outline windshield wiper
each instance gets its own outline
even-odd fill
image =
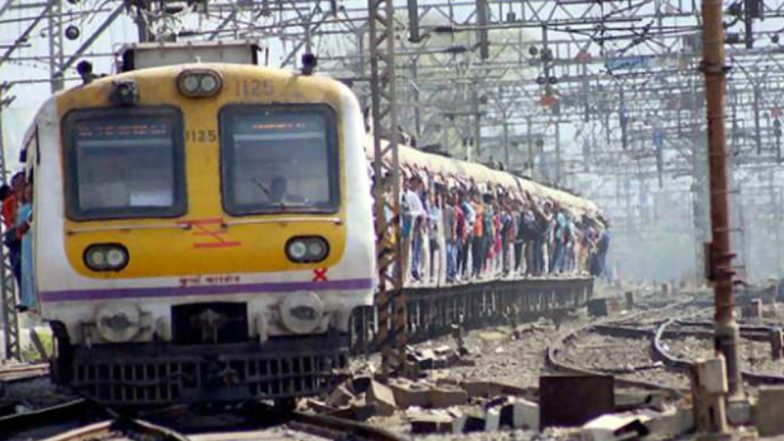
[[[274,202],[270,190],[266,188],[262,182],[258,177],[254,177],[253,182],[263,191],[265,195],[270,201],[273,205],[277,205],[280,210],[285,211],[288,207],[284,201]]]
[[[262,190],[267,197],[271,200],[272,198],[270,191],[265,187],[261,180],[257,177],[253,177],[252,179],[255,184]]]

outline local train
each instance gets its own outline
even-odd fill
[[[51,324],[58,351],[52,368],[54,380],[104,404],[139,406],[263,398],[281,401],[322,392],[347,364],[349,320],[353,309],[372,304],[376,277],[375,238],[363,116],[353,92],[338,80],[257,66],[254,45],[224,43],[218,46],[180,45],[134,45],[123,52],[118,73],[57,93],[41,107],[26,135],[23,154],[27,181],[33,185],[32,220],[34,283],[40,316]],[[525,186],[530,192],[556,198],[580,210],[596,209],[589,202],[483,167],[403,148],[402,161],[463,174],[480,182],[501,181]]]

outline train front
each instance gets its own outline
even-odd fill
[[[282,400],[321,392],[347,363],[349,317],[354,307],[371,304],[375,265],[370,192],[362,146],[363,124],[355,97],[346,87],[333,80],[247,65],[198,63],[133,70],[69,90],[49,102],[39,123],[36,167],[36,282],[44,318],[51,320],[58,344],[55,378],[102,403],[136,406],[262,398]]]

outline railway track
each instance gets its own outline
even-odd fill
[[[683,332],[671,330],[672,327],[679,326],[702,328],[708,328],[714,325],[708,322],[689,322],[681,320],[671,319],[659,325],[654,333],[653,344],[653,349],[657,357],[664,361],[671,368],[682,371],[688,371],[693,365],[693,361],[673,354],[669,351],[664,342],[665,338],[681,337],[685,335],[696,335],[704,339],[712,338],[712,331],[694,333],[690,331]],[[742,374],[744,381],[753,386],[764,384],[784,384],[784,375],[759,372],[753,369],[743,369]],[[758,341],[766,341],[773,327],[741,325],[740,330],[741,340]]]
[[[692,336],[698,338],[713,338],[714,333],[712,329],[713,323],[702,325],[702,322],[692,322],[680,320],[674,320],[675,323],[681,325],[678,329],[665,328],[662,332],[661,337],[665,339],[687,336]],[[595,328],[599,333],[621,337],[634,338],[651,338],[657,333],[657,328],[645,327],[639,327],[624,325],[606,324],[608,325],[597,325]],[[744,339],[763,342],[768,342],[770,329],[765,327],[757,326],[742,326],[740,330],[741,336]]]
[[[60,433],[78,429],[92,424],[112,418],[112,414],[105,409],[99,407],[84,399],[75,399],[67,402],[45,407],[27,412],[0,417],[0,440],[14,441],[19,440],[42,439],[54,436]]]
[[[141,418],[125,417],[84,399],[79,399],[71,402],[34,411],[0,418],[0,441],[17,441],[35,439],[44,439],[48,441],[120,440],[169,441],[194,440],[198,441],[295,439],[308,440],[356,440],[401,441],[405,438],[383,429],[351,420],[301,412],[281,412],[263,404],[253,403],[241,408],[208,412],[193,412],[187,406],[144,414]]]
[[[129,441],[142,439],[146,441],[188,441],[188,437],[167,429],[141,420],[120,418],[118,419],[99,422],[75,429],[47,438],[46,441],[77,441],[90,440],[113,441]]]
[[[673,397],[683,394],[688,390],[688,384],[682,373],[672,372],[665,363],[657,363],[649,349],[656,323],[660,323],[663,316],[669,315],[676,309],[681,316],[691,316],[702,308],[693,299],[660,308],[643,311],[620,318],[607,318],[570,331],[562,335],[547,349],[546,362],[548,367],[556,372],[573,373],[585,375],[613,375],[615,384],[621,387],[660,390]],[[580,352],[575,355],[568,353],[578,348],[577,341],[583,342]]]
[[[169,415],[139,414],[140,419],[121,419],[109,414],[95,414],[91,420],[69,418],[67,410],[59,410],[73,427],[61,427],[49,433],[50,439],[66,441],[81,439],[184,439],[203,441],[298,439],[306,441],[329,439],[357,439],[400,440],[399,436],[375,427],[353,421],[319,415],[297,413],[281,414],[261,405],[255,405],[250,410],[246,408],[241,412],[227,412],[231,424],[211,423],[206,420],[217,415],[183,413],[180,419],[189,422],[199,422],[198,427],[190,427],[171,420]],[[677,398],[687,391],[686,387],[634,377],[636,373],[644,372],[648,368],[638,364],[627,370],[611,366],[601,368],[567,360],[563,350],[585,338],[586,334],[597,334],[617,339],[620,347],[629,347],[629,341],[651,350],[650,361],[663,360],[653,368],[684,378],[687,365],[667,361],[656,352],[656,346],[662,347],[662,340],[686,335],[696,338],[710,338],[712,323],[696,321],[693,317],[705,309],[705,305],[690,301],[644,311],[618,318],[608,318],[565,333],[546,352],[546,361],[551,370],[592,375],[614,375],[617,387],[665,391],[665,397]],[[509,311],[519,313],[524,296],[506,296],[498,292],[488,292],[474,303],[460,304],[458,297],[440,296],[429,299],[431,307],[438,305],[436,317],[442,320],[432,322],[417,330],[421,338],[432,332],[444,331],[449,320],[467,309],[472,310],[473,318],[470,322],[482,327],[482,316],[487,324],[497,320],[508,320]],[[765,341],[769,328],[762,326],[745,326],[741,328],[742,338],[753,341]],[[547,305],[547,294],[530,303],[545,311],[560,311],[556,303]],[[50,410],[46,409],[37,415],[28,415],[28,421],[53,421]],[[422,318],[434,316],[423,309],[414,313]],[[3,422],[0,418],[0,440],[5,440]],[[674,315],[680,318],[668,322],[666,318]],[[664,353],[678,359],[665,348]],[[140,433],[140,426],[149,432]],[[10,440],[32,438],[17,437]],[[77,402],[74,406],[86,406]]]
[[[617,386],[650,390],[661,390],[674,397],[687,391],[684,387],[668,386],[660,382],[630,378],[625,378],[616,372],[611,372],[607,369],[587,368],[578,363],[565,360],[563,355],[568,345],[572,342],[580,338],[580,335],[590,331],[594,325],[590,325],[570,332],[560,338],[558,342],[546,349],[546,364],[548,368],[556,372],[585,375],[594,375],[599,376],[610,375],[614,375],[614,381]]]
[[[579,328],[563,335],[547,351],[547,363],[550,368],[557,371],[590,375],[614,375],[616,384],[622,387],[630,387],[663,390],[677,395],[688,391],[688,376],[695,357],[692,353],[688,357],[677,354],[673,354],[666,341],[674,342],[685,338],[708,340],[713,338],[713,322],[694,320],[701,312],[694,311],[680,312],[676,318],[663,318],[672,313],[674,306],[641,313],[618,319],[608,319]],[[769,353],[769,336],[773,326],[751,325],[741,325],[740,332],[742,344],[762,346]],[[763,384],[784,384],[784,375],[747,368],[742,373],[745,381],[752,386]],[[586,359],[576,362],[565,357],[566,350],[575,346],[579,340],[588,355],[591,348],[602,352],[602,359]],[[612,357],[607,354],[615,350],[634,360],[635,351],[639,352],[634,365],[612,365]],[[686,307],[697,308],[698,304],[683,303],[676,306],[680,309]],[[706,344],[704,357],[710,355],[712,345]],[[647,363],[639,354],[648,352]],[[655,381],[633,377],[655,377]],[[758,346],[755,353],[761,352]],[[595,366],[586,367],[587,363]]]
[[[36,363],[34,364],[23,364],[16,366],[11,366],[0,369],[0,382],[4,383],[8,383],[32,379],[44,376],[49,374],[49,367],[48,363]]]
[[[138,415],[143,419],[186,435],[189,439],[204,440],[235,440],[239,433],[241,439],[256,439],[253,434],[257,434],[259,439],[282,428],[292,431],[313,435],[325,439],[337,439],[395,441],[400,441],[404,438],[386,430],[353,420],[331,416],[295,411],[282,410],[261,402],[246,402],[241,405],[219,410],[185,406],[177,406]]]

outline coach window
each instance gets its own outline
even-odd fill
[[[333,110],[328,105],[285,105],[273,106],[235,105],[224,108],[220,116],[222,185],[224,209],[231,215],[241,215],[286,212],[311,212],[318,213],[335,212],[339,206],[338,148],[336,118]]]
[[[184,158],[182,136],[182,118],[179,112],[172,108],[124,108],[118,109],[84,110],[71,113],[65,118],[64,126],[67,154],[67,175],[66,179],[69,217],[76,220],[157,217],[175,217],[185,213],[185,197]]]

